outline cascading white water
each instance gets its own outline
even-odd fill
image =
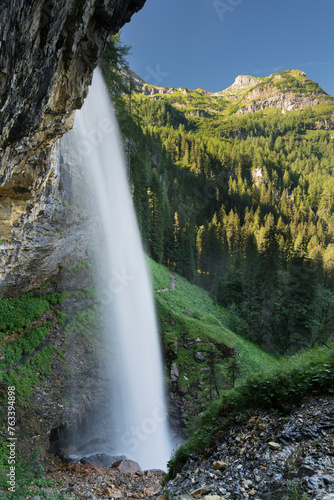
[[[113,377],[118,379],[112,390],[113,406],[113,429],[106,429],[106,440],[111,431],[114,439],[112,454],[123,454],[128,458],[136,460],[143,468],[165,468],[171,452],[171,443],[166,415],[162,363],[152,290],[127,179],[125,161],[121,146],[121,141],[112,106],[109,99],[101,73],[96,69],[88,96],[82,109],[76,113],[74,131],[76,148],[84,163],[88,165],[95,188],[103,229],[106,246],[103,270],[105,284],[102,294],[107,316],[107,322],[118,339],[112,339],[107,350],[111,352],[110,364],[113,369]]]

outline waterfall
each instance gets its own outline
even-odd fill
[[[112,425],[105,430],[106,441],[113,443],[109,454],[121,454],[138,462],[142,468],[165,468],[171,453],[171,444],[166,416],[162,361],[152,289],[128,183],[125,160],[121,145],[121,140],[111,103],[100,71],[96,69],[88,96],[82,109],[76,112],[74,129],[71,136],[71,140],[81,162],[88,167],[100,215],[105,246],[102,263],[103,285],[101,295],[109,331],[110,343],[105,347],[108,354],[108,364],[112,373],[113,384],[110,393],[113,408]]]

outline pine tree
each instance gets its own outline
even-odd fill
[[[258,250],[254,234],[250,233],[248,235],[245,251],[245,258],[243,259],[242,274],[242,285],[243,301],[240,310],[242,316],[247,322],[250,328],[249,337],[253,340],[259,340],[257,334],[255,337],[254,333],[258,331],[260,320],[260,307],[262,292],[262,280],[259,279],[262,275],[261,259]]]
[[[294,253],[291,259],[286,277],[287,283],[284,290],[285,294],[283,300],[281,319],[281,342],[290,352],[294,352],[301,346],[309,346],[312,338],[312,305],[315,297],[317,269],[316,264],[306,257],[305,240]]]
[[[153,170],[150,186],[148,190],[148,194],[150,210],[150,222],[151,220],[149,238],[149,250],[152,257],[155,261],[160,262],[162,261],[163,251],[163,214],[162,210],[163,206],[162,191],[157,172]]]
[[[276,239],[274,217],[270,213],[265,219],[263,242],[263,248],[261,254],[261,274],[262,278],[261,289],[261,301],[260,320],[258,332],[258,340],[264,348],[271,350],[275,345],[274,317],[275,303],[277,291],[278,278],[279,258],[278,244]]]
[[[193,223],[189,220],[185,225],[181,234],[180,249],[180,254],[178,262],[177,271],[179,273],[186,277],[190,282],[194,281],[196,271],[195,258],[195,240],[194,227]]]
[[[118,117],[119,119],[123,119],[126,114],[126,102],[123,95],[131,94],[131,79],[127,79],[122,71],[122,70],[126,73],[129,69],[127,58],[130,52],[130,47],[121,42],[121,33],[119,32],[111,37],[106,47],[102,61],[102,71],[110,94],[117,111]]]
[[[173,235],[173,220],[172,213],[168,197],[168,193],[166,184],[164,182],[162,191],[163,203],[163,263],[167,265],[172,265],[173,259],[173,248],[174,244]]]

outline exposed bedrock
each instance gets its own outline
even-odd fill
[[[81,194],[72,190],[72,174],[80,179],[80,171],[70,172],[71,167],[61,164],[57,139],[72,127],[75,110],[81,107],[86,96],[92,76],[110,34],[118,31],[144,4],[146,0],[4,0],[0,7],[0,214],[0,295],[8,295],[31,289],[55,272],[64,261],[82,257],[88,244],[85,217],[74,203],[84,197],[84,187]],[[74,247],[80,250],[73,252]]]

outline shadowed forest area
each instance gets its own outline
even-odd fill
[[[213,299],[232,313],[229,327],[269,351],[285,354],[326,341],[333,334],[334,302],[334,220],[333,216],[334,184],[332,173],[334,154],[334,136],[330,129],[334,106],[333,99],[316,84],[297,71],[287,71],[277,74],[279,81],[270,76],[255,87],[260,100],[275,86],[300,97],[317,94],[320,104],[287,112],[277,109],[264,109],[253,113],[237,114],[243,105],[237,101],[230,102],[223,96],[213,96],[201,89],[194,91],[182,89],[144,95],[136,90],[136,82],[126,75],[126,55],[128,50],[116,36],[105,54],[104,73],[114,100],[124,140],[133,195],[143,240],[149,256],[209,291]],[[110,63],[120,71],[110,70]]]

